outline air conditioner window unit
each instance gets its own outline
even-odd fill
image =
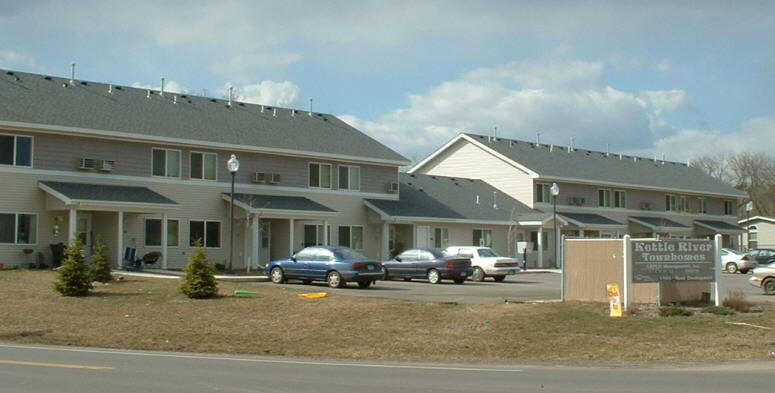
[[[95,159],[87,158],[80,158],[78,162],[78,168],[84,170],[88,170],[95,169],[97,165],[95,164],[97,164]]]
[[[270,182],[274,184],[280,183],[281,179],[281,175],[278,173],[272,173],[271,175]]]
[[[113,171],[113,170],[115,166],[115,161],[113,160],[100,160],[99,163],[98,168],[100,171],[107,172]]]
[[[254,175],[253,182],[256,183],[264,183],[266,179],[266,174],[263,172],[255,172]]]
[[[397,193],[399,188],[399,187],[398,183],[393,182],[391,183],[387,183],[386,186],[386,191],[390,193]]]

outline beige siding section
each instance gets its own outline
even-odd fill
[[[528,174],[472,144],[464,140],[460,140],[418,170],[417,173],[454,177],[480,179],[485,181],[516,199],[530,206],[533,202],[533,183]]]

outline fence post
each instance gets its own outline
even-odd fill
[[[630,244],[631,238],[629,234],[628,234],[623,237],[622,245],[623,245],[622,255],[623,271],[623,309],[626,313],[628,309],[631,301],[632,277],[631,271],[632,267],[630,251]]]
[[[721,299],[722,288],[721,279],[721,251],[722,235],[717,233],[714,237],[714,282],[714,290],[715,306],[719,306],[723,303]]]
[[[561,253],[562,257],[561,264],[562,262],[561,268],[562,266],[561,273],[561,301],[564,302],[566,301],[566,279],[567,253],[566,255],[567,241],[565,234],[562,237],[562,251]]]

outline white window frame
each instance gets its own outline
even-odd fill
[[[705,198],[698,198],[698,202],[697,211],[698,214],[707,214],[707,199]]]
[[[492,229],[482,228],[473,228],[472,231],[472,244],[475,231],[477,231],[477,230],[482,232],[482,237],[487,240],[488,236],[484,236],[485,232],[489,232],[489,239],[489,244],[485,243],[484,245],[477,244],[473,244],[474,247],[492,247],[493,241],[493,231]]]
[[[193,151],[189,151],[189,177],[191,180],[212,181],[218,181],[218,154],[213,152]],[[214,175],[214,179],[208,179],[204,177],[205,171],[205,156],[214,156],[215,160]],[[193,168],[192,161],[193,163],[192,157],[195,153],[202,156],[202,165],[200,177],[196,177],[192,176],[192,172]]]
[[[670,194],[666,194],[665,199],[665,211],[669,211],[676,212],[678,211],[678,199],[677,195]]]
[[[161,238],[159,244],[160,245],[151,245],[147,244],[147,221],[152,220],[159,221],[161,225],[162,217],[145,217],[143,225],[143,239],[144,247],[151,248],[161,248]],[[167,226],[169,232],[169,223],[175,220],[178,224],[177,236],[178,244],[176,245],[169,245],[169,233],[167,237],[168,243],[167,248],[180,248],[180,234],[181,230],[180,225],[181,220],[177,218],[167,218]]]
[[[188,232],[189,242],[188,241],[189,248],[194,248],[191,237],[191,223],[196,222],[204,222],[204,233],[202,248],[214,249],[218,249],[222,248],[223,232],[223,226],[221,220],[196,219],[189,219],[189,228]],[[216,221],[219,225],[219,237],[218,242],[219,246],[215,247],[207,247],[207,223],[215,223]]]
[[[730,200],[725,200],[724,203],[724,215],[734,215],[735,205],[734,207],[734,202]]]
[[[365,233],[363,225],[339,225],[337,229],[337,235],[339,235],[339,229],[344,228],[349,228],[349,237],[347,246],[342,244],[342,239],[338,237],[338,242],[340,246],[345,246],[351,248],[355,250],[361,251],[365,249]],[[353,247],[353,228],[360,228],[361,232],[361,247],[359,248]]]
[[[612,191],[609,189],[599,189],[598,192],[598,207],[605,207],[609,208],[613,206],[612,201]]]
[[[0,245],[15,245],[34,246],[38,245],[39,233],[39,216],[37,213],[29,212],[18,212],[0,211],[0,214],[9,215],[13,215],[13,242],[9,243],[0,243]],[[34,216],[35,224],[34,242],[30,243],[18,243],[18,235],[19,229],[18,220],[20,215]]]
[[[689,196],[679,196],[678,199],[678,211],[684,213],[688,213],[690,208]]]
[[[361,173],[360,166],[348,165],[338,165],[338,171],[337,176],[338,184],[338,188],[342,190],[360,191],[361,179]],[[342,187],[341,170],[346,168],[347,172],[347,183],[346,187]],[[353,185],[353,169],[357,169],[358,174],[357,179],[357,184]]]
[[[551,190],[550,192],[551,185],[547,183],[536,183],[536,192],[535,190],[536,198],[536,203],[551,203]]]
[[[327,241],[323,243],[324,229],[324,224],[304,224],[302,230],[306,232],[306,227],[315,227],[315,245],[322,245],[326,244],[331,245],[331,241],[332,225],[330,224],[327,225]]]
[[[435,248],[439,248],[446,249],[449,245],[449,227],[433,227],[434,245]],[[441,242],[439,242],[439,237],[441,237]],[[437,235],[437,231],[439,232]]]
[[[0,164],[0,166],[11,166],[25,168],[32,168],[34,161],[34,138],[33,136],[13,134],[4,133],[0,133],[0,136],[9,136],[13,138],[12,164]],[[17,160],[17,149],[18,143],[17,141],[19,137],[26,138],[30,138],[30,165],[18,165]]]
[[[612,204],[614,208],[621,209],[627,209],[627,192],[624,190],[614,190],[613,195]]]
[[[309,162],[308,165],[308,183],[307,181],[308,188],[319,189],[331,189],[333,181],[333,165],[329,163],[317,162]],[[311,178],[312,168],[313,164],[318,166],[318,186],[311,185]],[[321,187],[323,178],[322,171],[323,166],[328,166],[329,170],[328,183],[328,187]]]
[[[151,173],[152,177],[167,178],[175,178],[180,179],[182,175],[182,150],[156,147],[153,147],[151,157]],[[158,175],[154,174],[154,150],[164,151],[165,155],[165,162],[164,175]],[[168,153],[171,151],[178,152],[178,172],[179,172],[177,176],[170,176],[168,172],[169,172],[169,162]]]

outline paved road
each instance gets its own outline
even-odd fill
[[[514,276],[510,276],[503,282],[497,283],[489,279],[483,282],[466,281],[462,286],[445,281],[438,285],[432,285],[422,280],[407,282],[400,280],[378,281],[376,285],[366,290],[358,289],[356,285],[350,283],[347,288],[337,289],[328,288],[323,282],[305,285],[293,280],[283,285],[304,291],[323,291],[347,295],[385,298],[405,300],[478,304],[511,302],[556,301],[561,297],[560,289],[561,275],[557,273],[527,271]],[[775,296],[764,295],[760,289],[752,286],[748,283],[749,274],[722,274],[723,291],[737,290],[742,291],[748,300],[755,303],[775,303]],[[256,285],[276,285],[267,282]]]
[[[66,393],[203,392],[372,392],[532,392],[665,392],[702,393],[734,391],[739,392],[773,392],[772,372],[775,361],[724,363],[711,366],[649,367],[560,367],[522,365],[500,366],[338,361],[265,357],[101,350],[84,348],[7,345],[0,344],[0,391],[7,393]]]

